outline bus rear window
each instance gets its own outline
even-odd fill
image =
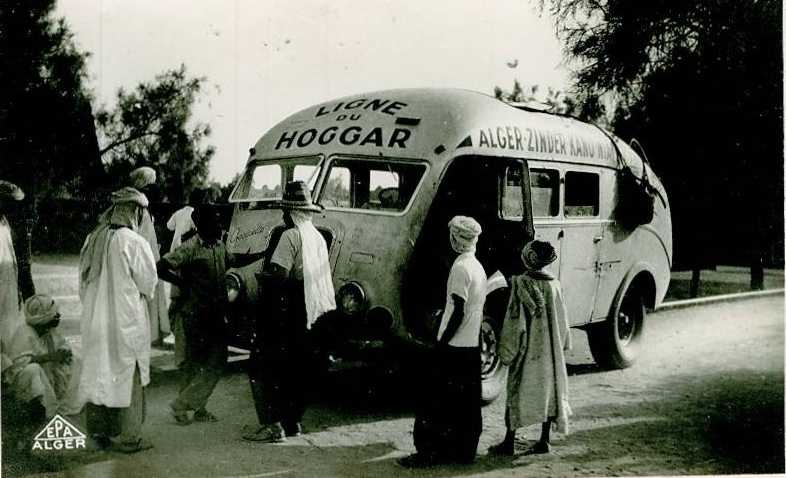
[[[390,161],[342,159],[332,161],[325,180],[319,202],[325,208],[340,208],[373,211],[400,212],[404,210],[410,202],[427,166],[423,164]]]
[[[593,217],[599,215],[599,178],[598,174],[581,172],[567,172],[565,175],[565,216],[570,217]]]

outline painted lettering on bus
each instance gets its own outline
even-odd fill
[[[607,141],[599,141],[579,136],[566,135],[562,133],[531,128],[520,128],[516,126],[498,126],[493,128],[479,129],[477,145],[481,147],[552,154],[564,156],[615,160],[616,152],[612,144]]]
[[[406,148],[412,133],[410,129],[396,128],[391,131],[387,131],[381,127],[375,127],[370,129],[359,126],[350,126],[342,129],[337,126],[330,126],[320,131],[314,128],[303,130],[286,131],[282,133],[274,149],[289,149],[293,147],[307,147],[314,143],[324,146],[336,141],[343,145],[348,145],[372,146],[394,148]]]
[[[323,105],[318,108],[315,114],[315,118],[344,110],[355,110],[360,109],[372,111],[376,111],[393,116],[408,105],[402,102],[385,99],[357,99],[345,103],[339,102],[333,105]]]

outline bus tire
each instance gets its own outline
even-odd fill
[[[483,404],[490,404],[499,396],[504,386],[507,369],[501,362],[498,354],[499,332],[499,328],[494,326],[493,320],[488,316],[484,316],[481,328],[480,344],[481,352],[481,400]]]
[[[608,319],[600,323],[590,325],[587,329],[588,339],[592,356],[600,367],[607,369],[621,369],[629,367],[635,363],[642,345],[646,311],[642,295],[637,290],[628,290],[619,305],[612,313]]]

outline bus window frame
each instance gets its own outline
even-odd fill
[[[323,168],[320,172],[320,179],[318,183],[319,189],[315,202],[323,207],[325,211],[333,211],[393,217],[400,217],[405,215],[409,212],[418,196],[425,182],[425,178],[429,175],[431,168],[431,162],[422,159],[399,157],[375,156],[344,154],[339,153],[329,156],[323,166]],[[390,163],[389,162],[421,165],[425,167],[421,176],[405,208],[400,211],[389,211],[346,207],[326,206],[321,204],[324,192],[324,187],[327,183],[328,179],[328,175],[333,165],[336,160],[356,160],[369,162]]]
[[[598,221],[604,219],[603,206],[602,173],[600,169],[589,167],[576,167],[573,165],[569,165],[562,170],[560,184],[561,184],[560,215],[566,221]],[[571,215],[567,214],[566,209],[568,207],[567,200],[567,194],[568,188],[567,182],[569,173],[590,174],[594,176],[597,180],[597,212],[593,215]]]

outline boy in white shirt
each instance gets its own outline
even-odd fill
[[[486,273],[475,256],[476,244],[482,228],[474,219],[464,216],[456,216],[449,222],[450,240],[453,251],[458,255],[454,261],[448,277],[446,304],[437,334],[438,345],[430,352],[425,372],[424,382],[430,389],[424,391],[425,401],[417,411],[414,429],[414,440],[417,453],[398,461],[404,467],[418,467],[444,463],[471,463],[474,459],[482,427],[481,408],[481,364],[479,338],[486,293]]]

